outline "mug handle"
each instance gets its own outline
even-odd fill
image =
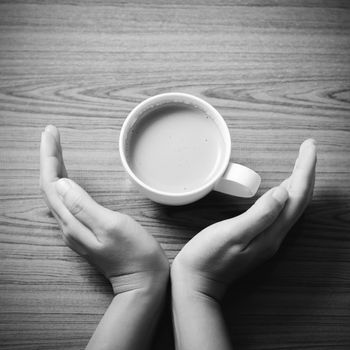
[[[254,171],[249,168],[239,164],[235,163],[229,163],[228,167],[223,175],[217,182],[214,187],[214,190],[223,193],[234,196],[247,198],[252,197],[256,194],[261,182],[261,177]]]

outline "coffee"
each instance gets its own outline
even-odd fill
[[[157,190],[172,193],[182,193],[197,189],[207,184],[215,175],[224,160],[225,147],[222,135],[215,121],[201,109],[187,104],[167,104],[149,111],[138,119],[131,128],[126,144],[126,158],[131,169],[138,178],[149,186]]]

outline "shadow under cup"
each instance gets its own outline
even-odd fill
[[[218,112],[208,103],[191,95],[176,93],[170,93],[154,96],[144,101],[131,112],[125,121],[121,131],[119,148],[123,165],[131,178],[141,192],[154,201],[165,204],[178,205],[190,203],[204,196],[213,189],[216,182],[226,170],[230,158],[231,146],[230,135],[226,123]]]

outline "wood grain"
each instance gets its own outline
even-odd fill
[[[237,214],[249,207],[253,200],[234,199],[214,193],[192,205],[174,208],[157,205],[144,198],[131,186],[122,168],[117,149],[119,130],[126,115],[137,103],[154,94],[167,91],[188,92],[204,98],[220,111],[229,125],[232,138],[232,159],[253,168],[261,174],[263,180],[259,195],[289,176],[300,142],[309,136],[317,139],[319,152],[314,200],[299,223],[293,229],[275,258],[232,286],[223,305],[235,349],[350,349],[350,343],[350,134],[350,10],[348,1],[313,0],[307,1],[230,1],[226,0],[166,1],[32,1],[1,1],[0,6],[0,209],[0,349],[80,349],[84,347],[111,299],[111,290],[107,282],[88,264],[63,244],[58,228],[40,196],[38,186],[39,168],[38,150],[41,129],[50,122],[61,129],[64,154],[70,175],[83,186],[104,206],[130,214],[155,235],[171,261],[187,240],[206,225]],[[155,343],[154,349],[174,349],[168,308],[163,317]]]

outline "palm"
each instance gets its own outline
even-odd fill
[[[174,260],[172,274],[177,277],[184,275],[190,276],[188,279],[189,283],[196,277],[199,282],[195,287],[207,295],[221,296],[227,285],[249,269],[272,256],[278,249],[283,239],[291,227],[300,216],[311,199],[315,180],[316,150],[313,141],[305,141],[300,148],[300,152],[291,177],[286,180],[278,187],[267,192],[245,213],[234,218],[217,223],[206,228],[188,242]]]

